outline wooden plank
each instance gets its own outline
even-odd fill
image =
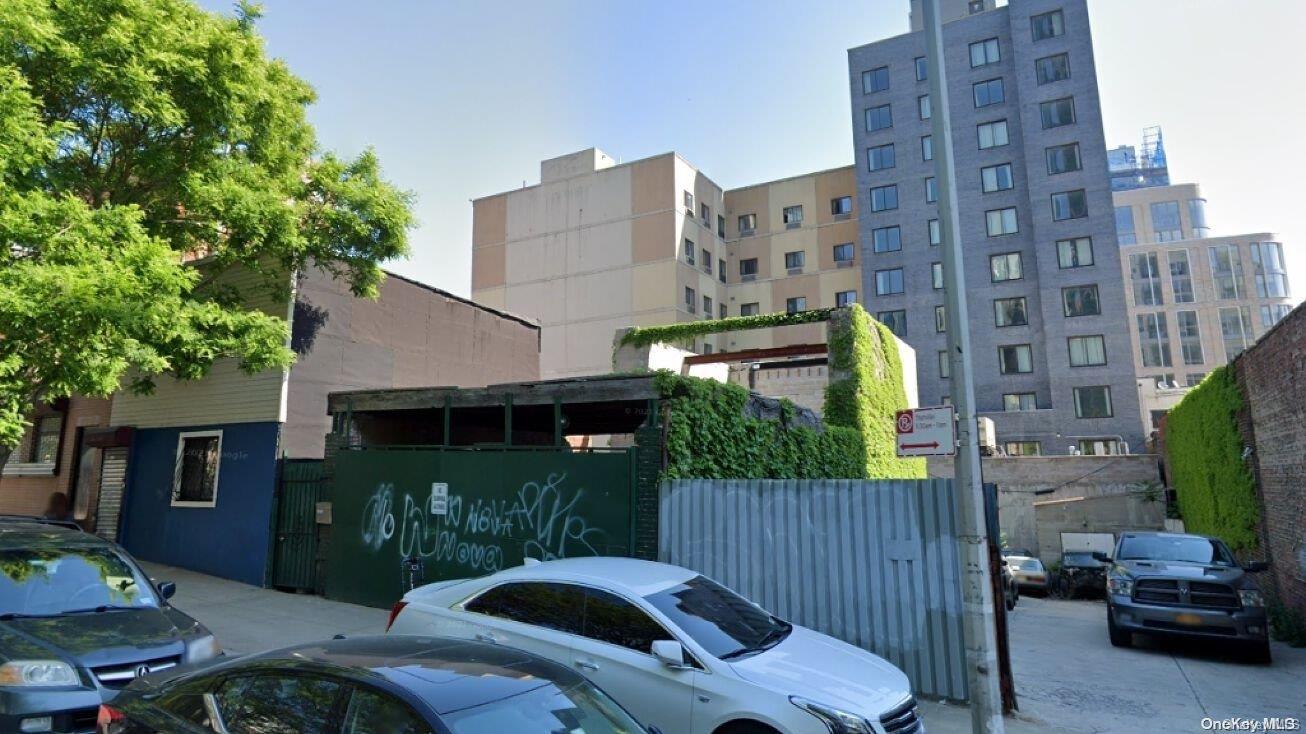
[[[823,344],[802,344],[782,347],[762,348],[690,356],[685,358],[684,365],[710,364],[723,362],[765,360],[796,356],[827,354],[829,345]]]

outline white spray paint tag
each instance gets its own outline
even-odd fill
[[[436,515],[443,516],[448,514],[449,499],[449,489],[447,483],[433,483],[432,486],[430,500],[430,515]]]

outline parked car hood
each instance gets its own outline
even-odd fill
[[[208,633],[194,619],[170,607],[84,613],[47,617],[17,618],[0,622],[0,659],[64,659],[89,667],[182,655],[185,648],[184,640]]]
[[[823,634],[795,625],[789,636],[778,645],[754,656],[730,662],[734,671],[742,678],[786,695],[799,695],[820,703],[845,709],[876,721],[882,713],[903,701],[911,692],[910,682],[902,671],[876,655]]]
[[[1118,560],[1117,565],[1124,567],[1133,577],[1152,576],[1180,579],[1235,584],[1244,577],[1245,573],[1242,569],[1234,567],[1212,566],[1196,563],[1166,561]]]

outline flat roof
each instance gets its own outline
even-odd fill
[[[532,405],[551,404],[556,400],[566,403],[587,403],[653,399],[661,396],[654,385],[654,374],[613,374],[587,377],[496,384],[478,388],[463,388],[451,386],[438,386],[414,388],[358,390],[331,392],[328,396],[328,413],[431,409],[442,408],[446,403],[455,408],[500,406],[509,395],[514,405]]]

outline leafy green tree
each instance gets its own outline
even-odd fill
[[[410,196],[385,181],[371,151],[349,161],[319,150],[305,113],[315,94],[280,61],[268,58],[254,27],[260,9],[242,2],[232,17],[208,13],[187,0],[0,0],[0,447],[16,445],[35,402],[76,394],[107,396],[123,385],[149,392],[155,374],[198,379],[220,358],[233,357],[250,373],[290,364],[285,320],[248,308],[245,295],[221,284],[221,275],[236,265],[261,275],[264,287],[288,296],[293,272],[314,266],[346,281],[357,296],[374,296],[383,275],[378,263],[405,255],[412,220]]]

